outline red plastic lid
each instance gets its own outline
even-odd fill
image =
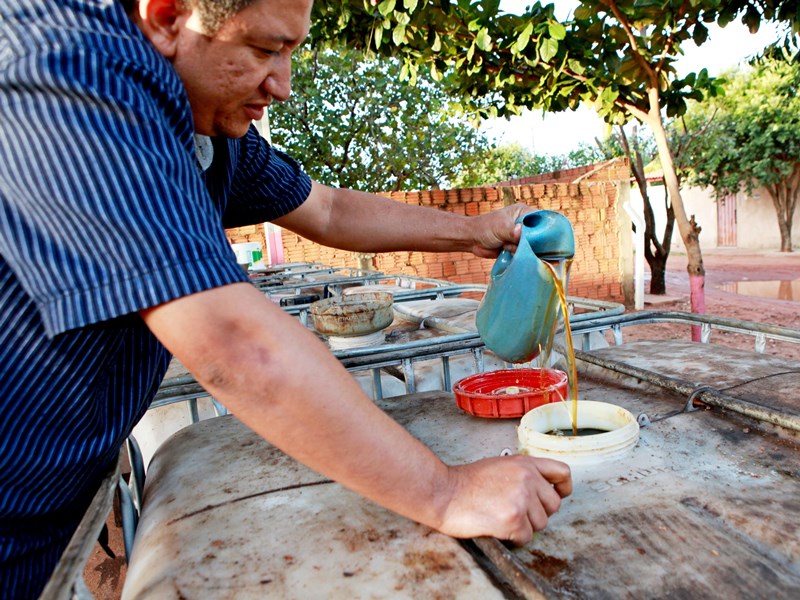
[[[567,398],[568,389],[566,373],[552,369],[509,369],[476,374],[462,379],[456,383],[453,389],[458,407],[471,415],[488,418],[519,418],[536,407],[552,402],[557,402]]]

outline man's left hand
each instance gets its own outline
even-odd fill
[[[518,203],[477,217],[473,217],[471,221],[473,229],[473,238],[472,253],[481,258],[496,258],[503,248],[511,252],[515,251],[521,235],[521,224],[515,222],[519,217],[536,209],[526,205]]]

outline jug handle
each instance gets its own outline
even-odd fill
[[[515,257],[519,255],[529,255],[538,260],[538,258],[533,251],[528,240],[522,236],[515,252],[513,253],[508,250],[503,249],[500,253],[494,264],[490,274],[491,279],[495,279],[500,277],[507,271]]]

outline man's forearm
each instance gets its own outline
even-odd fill
[[[376,407],[363,393],[353,379],[314,335],[263,297],[261,293],[248,284],[237,284],[199,294],[144,312],[145,321],[157,336],[185,365],[208,391],[254,431],[304,464],[399,513],[432,526],[439,527],[444,507],[435,500],[447,496],[435,492],[434,487],[447,478],[447,468],[434,454]]]
[[[311,195],[306,203],[288,215],[276,221],[278,225],[288,228],[313,241],[346,250],[364,252],[376,252],[408,250],[440,252],[445,251],[472,251],[476,240],[475,223],[473,219],[441,210],[407,204],[370,194],[349,190],[337,189],[314,184]]]
[[[560,498],[571,492],[569,467],[560,462],[521,456],[496,457],[453,468],[443,464],[434,454],[381,411],[365,396],[352,378],[312,333],[269,301],[253,287],[243,282],[195,294],[141,312],[141,316],[156,336],[185,364],[203,386],[257,433],[303,463],[397,513],[457,537],[495,536],[525,544],[560,506]]]

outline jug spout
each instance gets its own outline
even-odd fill
[[[522,233],[535,255],[544,260],[553,261],[570,259],[574,256],[575,250],[574,232],[570,221],[562,214],[548,210],[540,210],[522,216],[516,221],[522,224]]]
[[[517,220],[522,224],[520,242],[515,254],[503,250],[493,267],[487,291],[477,311],[476,324],[478,331],[487,347],[501,358],[512,363],[525,362],[536,357],[543,348],[548,348],[554,331],[559,308],[559,298],[552,271],[542,262],[562,262],[574,257],[575,247],[573,229],[567,217],[553,211],[541,210],[524,215]]]

